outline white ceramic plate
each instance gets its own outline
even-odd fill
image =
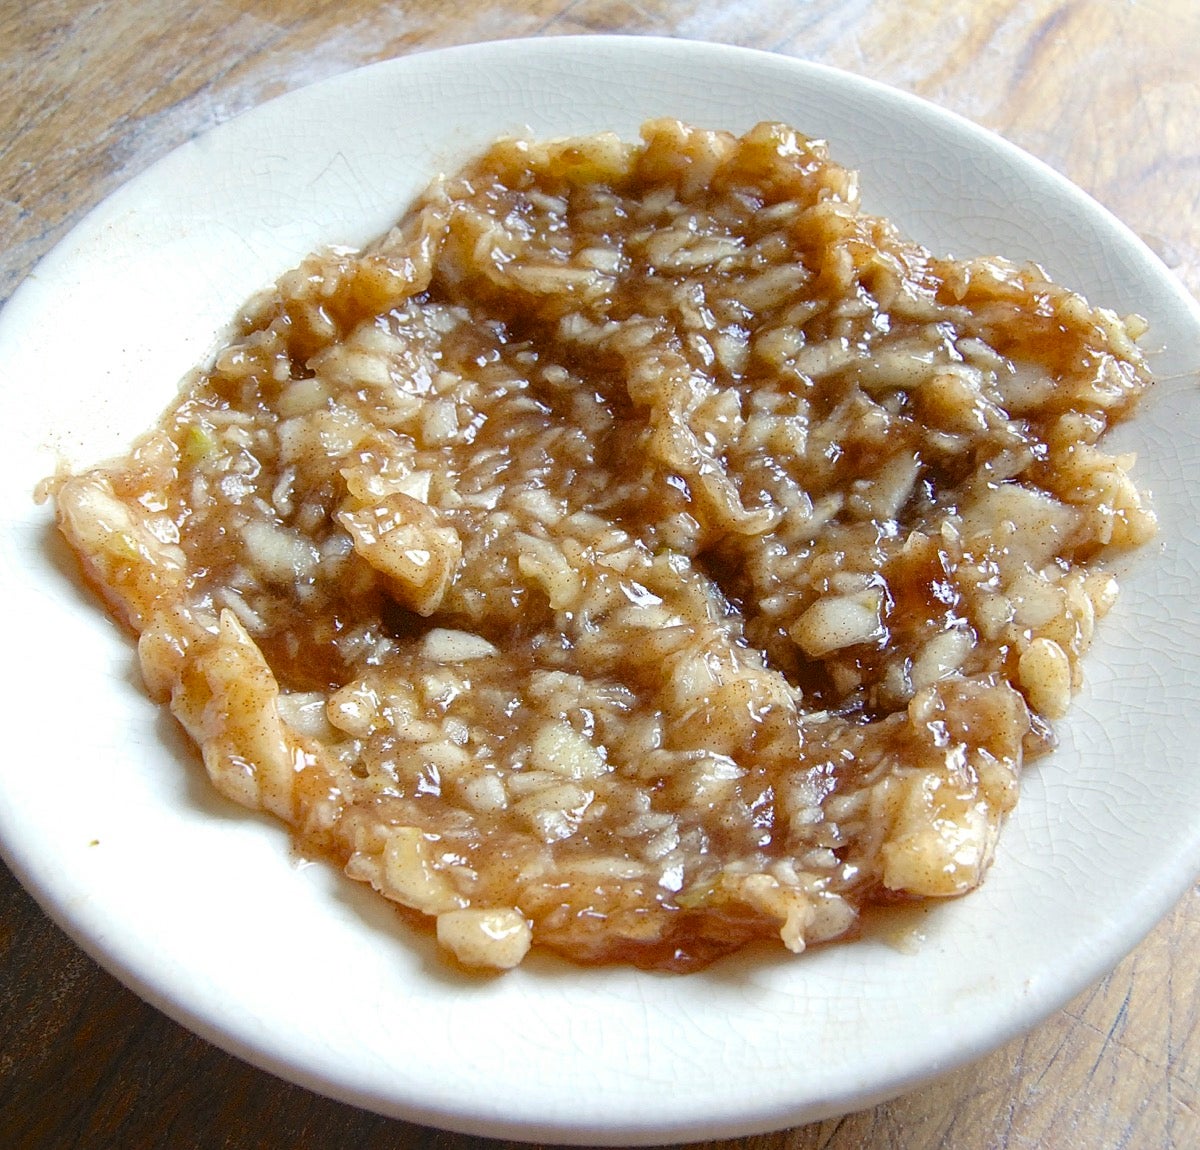
[[[745,50],[655,39],[585,38],[496,43],[395,60],[295,92],[186,145],[104,203],[31,275],[0,318],[0,377],[4,386],[2,584],[9,665],[6,748],[0,767],[0,840],[15,872],[80,944],[140,994],[212,1041],[293,1081],[384,1113],[470,1132],[552,1141],[625,1144],[730,1136],[786,1126],[869,1105],[982,1053],[1042,1018],[1114,964],[1172,904],[1200,867],[1200,733],[1194,683],[1200,682],[1196,382],[1200,318],[1195,302],[1132,235],[1072,186],[1010,145],[934,107],[852,76]],[[1154,491],[1162,538],[1132,563],[1118,610],[1106,620],[1058,753],[1029,772],[991,875],[978,893],[925,915],[916,947],[897,949],[878,936],[808,954],[739,957],[687,978],[616,969],[580,970],[537,956],[507,976],[477,980],[454,973],[374,895],[320,865],[297,866],[281,828],[213,797],[192,753],[139,689],[132,647],[82,590],[31,491],[61,458],[80,465],[117,451],[161,412],[181,375],[206,356],[237,305],[317,244],[364,242],[386,228],[428,178],[505,131],[555,135],[611,128],[632,134],[645,117],[667,114],[738,130],[772,117],[832,141],[835,156],[861,170],[867,203],[940,252],[1031,257],[1100,304],[1149,316],[1161,385],[1121,441],[1141,451],[1140,479]]]

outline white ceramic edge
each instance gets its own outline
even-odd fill
[[[984,1036],[965,1027],[959,1042],[947,1044],[943,1064],[893,1068],[892,1074],[870,1086],[849,1087],[842,1095],[796,1109],[778,1097],[735,1116],[698,1113],[689,1118],[676,1113],[662,1122],[624,1119],[618,1114],[589,1112],[578,1125],[561,1116],[543,1123],[534,1114],[506,1115],[485,1104],[474,1114],[419,1106],[356,1091],[355,1084],[305,1072],[261,1034],[201,1002],[199,1010],[177,996],[178,988],[160,981],[160,970],[143,968],[144,953],[125,939],[106,937],[102,923],[90,920],[86,908],[71,904],[76,892],[55,883],[62,875],[47,875],[14,820],[2,811],[4,852],[20,877],[55,918],[86,950],[157,1006],[220,1045],[287,1078],[317,1090],[386,1112],[467,1132],[539,1139],[555,1138],[573,1141],[643,1142],[672,1137],[719,1137],[770,1129],[872,1103],[980,1053],[1043,1017],[1103,972],[1165,912],[1200,866],[1200,844],[1194,835],[1158,865],[1144,888],[1145,900],[1112,919],[1108,931],[1090,939],[1091,952],[1077,956],[1067,977],[1053,986],[1036,986],[1003,1028],[987,1027]],[[635,49],[671,53],[712,53],[713,57],[756,56],[757,64],[825,74],[830,82],[920,109],[917,116],[941,120],[954,133],[983,136],[982,130],[946,112],[864,80],[811,65],[724,47],[672,41],[638,40]],[[107,226],[129,195],[135,198],[140,181],[157,178],[154,168],[83,222],[15,295],[0,320],[0,345],[9,326],[21,323],[22,308],[37,308],[37,278],[55,279],[57,261],[68,264],[89,230]],[[1103,210],[1057,175],[1005,143],[989,137],[989,144],[1011,161],[1038,169],[1047,185],[1085,214]],[[1103,224],[1124,245],[1120,255],[1148,277],[1172,277],[1139,241],[1104,213]],[[504,43],[445,50],[406,60],[487,58],[513,50]],[[1178,285],[1176,305],[1183,317],[1200,331],[1200,309]],[[570,46],[564,41],[523,41],[517,52],[551,55]],[[619,38],[589,38],[589,52],[614,43],[629,51],[629,42]],[[319,86],[340,85],[342,76]],[[395,68],[396,61],[374,67]]]

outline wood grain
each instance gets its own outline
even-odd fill
[[[721,40],[833,64],[908,89],[993,128],[1061,170],[1120,216],[1153,247],[1193,293],[1200,294],[1200,9],[1190,0],[1112,4],[1102,0],[712,0],[452,0],[445,2],[350,0],[216,0],[203,6],[156,0],[46,0],[26,6],[0,2],[0,299],[6,297],[75,222],[116,187],[179,144],[271,96],[364,63],[415,50],[498,37],[623,32]],[[287,1085],[216,1050],[138,1000],[76,949],[4,870],[0,873],[0,1147],[30,1147],[481,1147],[485,1142],[386,1120]],[[1200,1146],[1200,914],[1194,890],[1112,974],[1031,1032],[976,1063],[874,1110],[777,1134],[722,1144],[753,1150],[999,1149]]]

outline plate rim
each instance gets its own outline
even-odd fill
[[[285,1079],[321,1093],[381,1112],[472,1134],[575,1141],[650,1142],[666,1136],[725,1137],[760,1132],[793,1122],[785,1102],[722,1121],[708,1115],[692,1126],[677,1119],[667,1127],[647,1120],[601,1128],[590,1123],[573,1128],[561,1120],[541,1128],[524,1118],[507,1127],[494,1113],[475,1120],[470,1114],[423,1111],[413,1105],[381,1107],[377,1096],[361,1096],[317,1076],[307,1080],[298,1068],[240,1034],[212,1024],[211,1016],[196,1012],[111,941],[98,939],[78,912],[73,913],[9,828],[0,837],[0,850],[19,879],[58,925],[82,948],[126,985],[172,1018],[226,1050]],[[1035,166],[1058,193],[1101,213],[1126,243],[1159,268],[1200,332],[1200,307],[1181,284],[1134,233],[1088,195],[1044,163],[1002,137],[945,108],[879,82],[818,63],[730,45],[652,37],[598,35],[492,41],[444,48],[385,60],[297,88],[233,118],[198,139],[205,140],[257,116],[320,89],[332,90],[363,73],[402,68],[418,60],[431,65],[435,58],[452,62],[515,52],[554,55],[571,46],[641,52],[712,53],[732,59],[752,57],[779,67],[863,89],[890,103],[894,102],[988,142],[1010,163]],[[115,200],[119,206],[156,180],[180,149],[176,149],[143,171],[93,208],[38,264],[0,312],[0,352],[8,346],[8,328],[19,322],[23,309],[38,306],[42,280],[54,281],[87,231],[101,225]],[[1041,990],[1034,1008],[1011,1020],[1008,1030],[995,1031],[985,1049],[951,1051],[949,1061],[956,1063],[984,1053],[1048,1015],[1113,964],[1104,954],[1063,987]],[[1200,828],[1186,860],[1180,851],[1174,868],[1159,868],[1157,888],[1138,913],[1112,929],[1127,941],[1132,922],[1140,940],[1186,888],[1174,889],[1185,871],[1192,877],[1200,865]],[[929,1067],[896,1076],[876,1089],[851,1088],[826,1111],[813,1117],[843,1112],[848,1104],[867,1106],[938,1075],[944,1067]]]

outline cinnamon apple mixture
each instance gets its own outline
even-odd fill
[[[1121,457],[1098,445],[1108,425],[1127,416],[1151,379],[1135,343],[1143,324],[1093,307],[1028,264],[938,258],[859,209],[856,179],[817,142],[773,123],[738,137],[661,120],[632,145],[609,135],[544,143],[504,139],[454,177],[437,181],[393,232],[365,251],[319,251],[246,308],[232,340],[126,459],[54,483],[60,525],[113,612],[135,631],[146,684],[188,730],[221,793],[287,821],[300,843],[436,925],[437,939],[465,965],[509,968],[536,945],[578,960],[689,970],[762,937],[794,950],[849,934],[870,902],[959,895],[981,882],[1025,759],[1044,750],[1080,679],[1080,661],[1116,590],[1103,556],[1147,540],[1155,528]]]

